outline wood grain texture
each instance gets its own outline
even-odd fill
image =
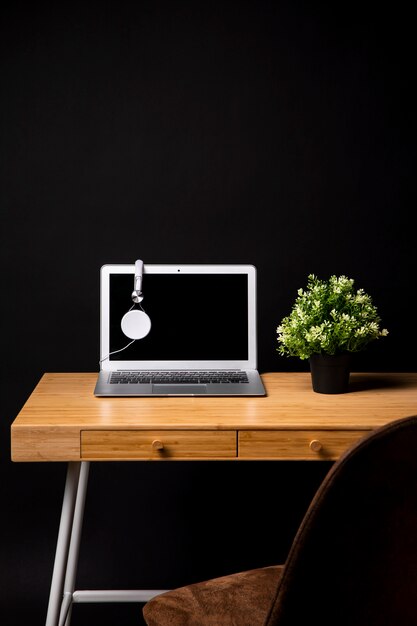
[[[269,373],[262,376],[267,393],[266,397],[192,397],[96,398],[93,393],[97,377],[96,373],[50,373],[44,375],[11,426],[12,459],[16,461],[58,461],[81,460],[81,431],[98,430],[125,430],[248,431],[270,431],[289,430],[314,432],[319,431],[368,431],[388,422],[417,413],[417,373],[351,374],[350,389],[347,394],[333,395],[317,394],[312,391],[310,373]],[[292,458],[300,458],[298,446]]]
[[[335,460],[351,445],[363,437],[368,431],[361,430],[333,431],[328,430],[318,431],[274,430],[263,430],[259,431],[239,431],[238,446],[238,454],[241,459],[255,459],[290,460],[295,458],[299,460]]]
[[[81,459],[86,460],[129,460],[145,459],[150,460],[184,459],[231,459],[236,457],[236,431],[169,431],[127,430],[121,431],[106,430],[102,431],[81,431]]]

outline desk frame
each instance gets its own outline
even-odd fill
[[[68,464],[62,508],[50,592],[46,622],[46,626],[70,626],[72,607],[73,603],[116,602],[132,602],[143,603],[167,590],[97,590],[75,591],[75,586],[79,552],[90,466],[90,462],[70,462]]]

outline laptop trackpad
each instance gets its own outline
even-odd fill
[[[182,395],[187,394],[192,395],[199,394],[203,394],[207,393],[207,389],[206,385],[201,384],[197,385],[175,384],[153,384],[153,393],[158,394],[163,394]]]

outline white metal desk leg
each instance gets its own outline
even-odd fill
[[[70,626],[72,607],[72,599],[75,587],[79,551],[82,529],[85,501],[88,482],[89,466],[89,462],[82,462],[79,476],[77,496],[74,513],[71,537],[69,549],[64,587],[63,598],[59,621],[59,626]]]
[[[63,593],[64,577],[66,572],[70,540],[73,524],[74,513],[81,465],[81,462],[70,462],[68,465],[62,509],[53,571],[46,621],[46,626],[57,626],[63,597]]]

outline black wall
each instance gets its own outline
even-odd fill
[[[130,263],[139,257],[150,263],[252,263],[258,267],[260,371],[308,370],[306,363],[277,356],[276,329],[310,272],[322,277],[345,273],[372,295],[390,335],[356,358],[357,371],[414,371],[416,349],[414,300],[416,260],[413,218],[416,204],[415,161],[414,40],[411,17],[399,2],[387,9],[377,2],[257,2],[109,2],[8,4],[1,12],[0,205],[2,220],[1,263],[2,367],[1,382],[1,489],[0,623],[9,626],[44,623],[65,472],[63,464],[11,464],[8,428],[43,372],[98,371],[99,267],[105,263]],[[328,468],[326,464],[143,464],[97,464],[92,470],[79,575],[79,587],[168,587],[240,569],[282,561],[306,504]],[[141,623],[138,607],[75,607],[73,625]],[[278,502],[280,515],[270,514],[273,502]]]

